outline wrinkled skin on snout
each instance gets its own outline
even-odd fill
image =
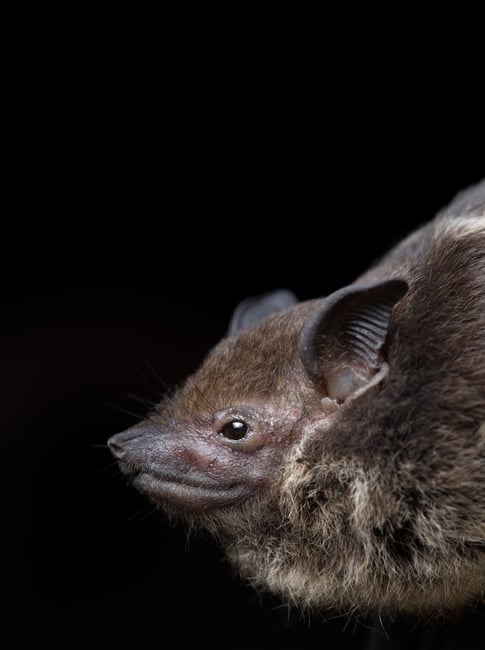
[[[204,512],[238,503],[252,494],[264,490],[281,461],[283,453],[294,437],[294,422],[290,420],[276,420],[268,410],[245,406],[215,411],[209,421],[199,421],[196,429],[192,422],[176,422],[167,427],[160,416],[156,416],[110,439],[109,445],[123,472],[130,477],[135,487],[160,505],[176,507],[188,513]]]

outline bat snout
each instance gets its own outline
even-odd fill
[[[114,435],[108,439],[107,444],[114,457],[118,460],[122,460],[125,456],[127,452],[133,449],[136,440],[146,433],[147,426],[137,425],[124,431]]]
[[[109,448],[114,457],[118,460],[121,460],[124,456],[126,452],[122,441],[120,438],[120,434],[116,434],[110,438],[107,442]]]

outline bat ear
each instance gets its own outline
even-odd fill
[[[342,403],[358,390],[363,388],[380,372],[387,368],[384,360],[383,353],[390,325],[393,307],[407,293],[408,285],[404,280],[390,279],[367,285],[351,285],[340,290],[323,299],[315,311],[307,320],[302,329],[299,340],[299,353],[305,369],[312,380],[323,386],[330,398]]]
[[[236,308],[232,316],[228,330],[228,335],[232,335],[250,326],[268,316],[298,303],[298,299],[291,291],[284,289],[280,289],[262,295],[248,298],[242,301]]]

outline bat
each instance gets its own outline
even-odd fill
[[[209,353],[197,371],[155,408],[145,421],[109,439],[109,448],[132,484],[170,515],[215,534],[240,575],[256,587],[274,592],[289,604],[309,611],[331,609],[369,613],[425,613],[455,609],[484,600],[485,588],[485,180],[459,194],[448,207],[393,248],[351,284],[325,297],[299,302],[292,292],[282,289],[243,301],[234,311],[226,335]]]

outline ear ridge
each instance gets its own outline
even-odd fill
[[[299,342],[299,351],[304,367],[311,378],[324,383],[330,397],[334,388],[337,399],[343,400],[356,390],[364,385],[379,369],[382,363],[382,352],[385,345],[394,306],[406,293],[409,285],[402,279],[389,279],[368,285],[351,285],[336,292],[327,298],[322,300],[321,304],[306,322],[301,332]]]
[[[363,293],[361,297],[366,301],[370,298],[379,299],[380,303],[374,304],[365,303],[356,306],[344,323],[343,336],[351,351],[357,357],[370,369],[376,369],[379,364],[379,356],[386,339],[393,308],[396,302],[396,296],[401,297],[400,289],[405,287],[391,286],[386,286],[385,289],[390,290],[387,296],[372,296],[372,291]],[[382,287],[377,287],[380,294]]]

